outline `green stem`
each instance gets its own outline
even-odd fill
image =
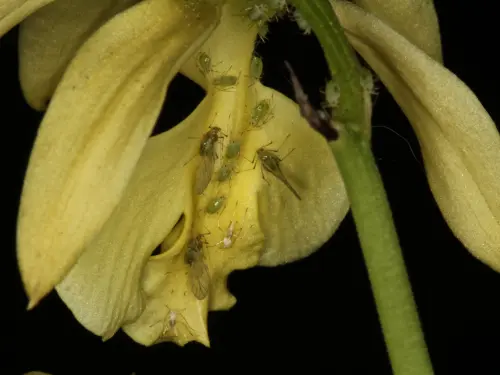
[[[361,67],[356,58],[355,53],[348,42],[328,0],[289,0],[301,13],[311,26],[322,46],[332,77],[339,86],[341,94],[339,98],[339,102],[335,109],[334,118],[343,123],[349,123],[364,124],[363,113],[364,115],[363,94],[363,89],[361,85]]]
[[[331,146],[344,181],[350,201],[352,211],[370,280],[380,321],[394,374],[399,375],[421,375],[434,374],[422,331],[417,310],[398,239],[383,184],[372,153],[369,142],[362,140],[344,129],[336,142],[332,142]]]
[[[341,93],[339,107],[335,109],[339,130],[339,139],[330,143],[331,147],[345,184],[371,284],[384,337],[393,371],[395,375],[431,375],[433,371],[412,291],[384,187],[372,153],[368,136],[362,129],[366,124],[363,101],[363,91],[361,87],[361,70],[351,47],[347,40],[328,0],[290,0],[308,21],[319,40],[322,46],[332,74],[339,86]]]

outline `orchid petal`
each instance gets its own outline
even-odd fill
[[[153,259],[148,262],[151,252],[164,240],[174,227],[179,218],[184,215],[184,224],[176,244],[181,247],[185,243],[193,218],[191,185],[193,176],[189,172],[194,168],[185,166],[196,151],[197,145],[194,141],[187,145],[188,139],[204,121],[210,109],[210,100],[206,99],[186,120],[171,130],[151,138],[148,142],[120,202],[100,232],[88,246],[69,273],[56,288],[57,292],[81,324],[97,335],[109,338],[124,324],[137,318],[144,308],[146,295],[141,287],[142,278],[149,279],[148,274],[143,275],[146,263],[151,263],[153,268],[162,261]],[[157,279],[165,276],[170,269],[166,266],[155,269],[159,272],[152,277]],[[168,255],[176,252],[169,250]]]
[[[138,0],[59,0],[42,8],[23,21],[20,27],[19,40],[19,71],[21,86],[24,95],[28,103],[37,110],[44,110],[47,104],[69,63],[80,47],[90,36],[95,31],[112,17],[138,2]]]
[[[34,12],[46,5],[54,1],[55,0],[3,0],[0,4],[0,38],[13,27]]]
[[[446,221],[455,235],[474,256],[500,273],[500,136],[494,123],[472,91],[452,73],[413,44],[378,19],[354,5],[344,2],[337,2],[334,8],[353,46],[377,73],[407,116],[413,126],[420,144],[430,187]]]
[[[442,55],[439,25],[438,20],[433,1],[431,0],[355,0],[357,4],[383,21],[433,58],[441,62],[442,60]]]
[[[215,7],[202,5],[203,9],[192,9],[180,0],[146,0],[115,17],[98,30],[80,49],[63,76],[40,127],[31,156],[24,185],[18,222],[18,260],[23,281],[32,307],[66,275],[84,249],[104,224],[121,198],[161,108],[169,82],[177,72],[181,63],[210,34],[217,21]]]
[[[198,53],[183,67],[183,71],[192,79],[207,88],[207,97],[213,98],[211,114],[207,117],[205,126],[221,126],[226,139],[221,142],[241,141],[241,151],[236,170],[229,183],[213,181],[195,201],[197,213],[192,222],[188,217],[181,227],[188,229],[165,240],[162,254],[151,259],[144,268],[143,289],[146,303],[143,312],[138,319],[123,327],[124,331],[138,342],[148,345],[167,340],[183,345],[193,339],[209,346],[206,324],[207,310],[229,309],[235,302],[235,298],[227,291],[226,278],[232,270],[248,268],[259,264],[270,266],[293,261],[304,257],[316,250],[332,235],[348,210],[348,202],[344,186],[327,142],[311,128],[301,116],[297,105],[281,94],[254,81],[249,73],[254,34],[249,34],[247,25],[234,15],[237,11],[227,6],[220,24],[199,52],[208,54],[215,68],[207,74],[200,74]],[[206,243],[204,251],[210,275],[210,291],[206,299],[199,301],[194,298],[186,279],[187,270],[182,255],[186,250],[187,240],[203,232]],[[261,171],[261,165],[251,163],[257,149],[272,141],[270,148],[276,148],[286,139],[286,144],[276,153],[282,157],[294,147],[293,152],[281,162],[281,168],[289,181],[301,195],[300,200],[280,181],[271,174]],[[263,98],[272,102],[272,112],[260,129],[249,129],[249,117],[253,107]],[[239,82],[228,90],[221,89],[214,85],[214,78],[221,74],[237,74]],[[228,203],[219,215],[208,214],[203,210],[214,196],[224,196]],[[235,231],[230,248],[221,248],[233,222]],[[223,148],[217,160],[224,160]]]

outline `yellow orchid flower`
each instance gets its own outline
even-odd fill
[[[121,6],[114,5],[95,12],[98,26],[89,27],[88,19],[81,20],[81,29],[66,38],[72,43],[60,60],[53,59],[59,42],[47,50],[33,45],[34,31],[48,20],[55,25],[62,12],[56,11],[59,0],[29,17],[21,34],[28,55],[21,62],[21,80],[28,103],[39,110],[51,98],[31,158],[23,192],[18,231],[18,260],[32,306],[54,287],[76,317],[89,331],[108,339],[121,327],[135,340],[146,345],[169,339],[182,345],[193,339],[209,345],[205,322],[208,310],[228,309],[236,302],[224,285],[230,271],[260,264],[271,266],[307,256],[331,236],[349,209],[344,187],[326,141],[308,127],[295,104],[277,92],[261,85],[253,75],[252,54],[258,27],[248,26],[248,17],[257,18],[255,9],[240,1],[217,2],[145,0],[129,8],[124,0]],[[344,1],[331,2],[352,44],[383,80],[414,125],[420,141],[431,187],[450,227],[475,256],[499,271],[498,204],[498,165],[500,141],[494,125],[470,90],[441,65],[439,31],[432,3],[413,8],[408,1],[359,1],[360,7]],[[191,115],[172,130],[148,139],[160,110],[169,82],[179,70],[206,89],[206,97]],[[256,151],[275,148],[286,185]],[[255,110],[264,100],[269,112],[260,117]],[[227,166],[230,179],[219,182],[218,173]],[[421,17],[413,23],[401,22],[402,14]],[[240,150],[232,157],[227,151],[230,144],[237,144]],[[29,67],[41,56],[44,63],[33,71]],[[203,144],[210,148],[208,156],[199,154]],[[152,252],[161,242],[162,253],[152,257]],[[195,257],[186,256],[194,248]],[[366,118],[371,118],[368,104]]]
[[[86,41],[72,44],[62,60],[53,58],[63,40],[54,42],[48,50],[32,46],[35,34],[50,37],[53,32],[43,32],[43,25],[51,25],[63,14],[57,1],[26,20],[23,51],[27,51],[21,73],[24,93],[34,108],[41,108],[51,98],[37,137],[26,176],[18,223],[18,259],[31,307],[54,287],[81,324],[106,340],[121,327],[135,340],[146,345],[169,339],[182,345],[194,339],[209,346],[206,324],[207,311],[230,308],[236,301],[226,288],[226,278],[231,271],[259,265],[272,266],[305,257],[321,246],[333,233],[349,209],[345,189],[326,141],[309,127],[292,101],[259,83],[252,54],[258,30],[249,23],[245,1],[219,3],[177,0],[145,0],[119,13],[95,31],[77,34]],[[168,132],[147,139],[158,117],[169,82],[179,69],[206,89],[206,96],[190,116]],[[33,72],[28,67],[41,55],[43,64]],[[160,243],[163,247],[160,255],[150,256]],[[227,151],[230,144],[239,147],[233,155]],[[217,177],[228,166],[228,178]]]

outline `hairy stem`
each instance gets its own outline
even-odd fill
[[[347,40],[328,0],[290,0],[311,26],[321,44],[331,72],[339,86],[341,94],[338,106],[335,110],[335,118],[340,136],[330,144],[345,184],[373,291],[379,317],[394,374],[399,375],[425,375],[434,374],[418,316],[417,308],[413,295],[384,187],[371,150],[368,133],[361,130],[366,126],[363,101],[363,90],[361,86],[361,69],[354,52]]]

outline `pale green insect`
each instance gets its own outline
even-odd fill
[[[234,169],[234,167],[233,163],[224,163],[219,169],[217,173],[217,181],[222,182],[224,182],[228,180],[231,176]]]
[[[237,140],[234,140],[230,142],[226,149],[225,157],[228,159],[232,159],[238,157],[240,153],[241,146],[241,142]]]
[[[269,27],[267,22],[261,22],[259,25],[258,34],[259,38],[263,44],[267,39],[267,36],[269,31]]]
[[[259,128],[269,121],[272,117],[272,113],[271,100],[269,99],[262,99],[254,106],[251,112],[250,119],[250,126],[254,128]]]
[[[376,94],[377,92],[376,90],[374,81],[373,76],[369,70],[365,68],[362,69],[361,80],[361,85],[363,89],[367,92],[371,94]]]
[[[239,77],[234,75],[219,75],[213,79],[212,84],[222,91],[225,91],[231,87],[236,85],[238,83]]]
[[[262,59],[257,56],[253,55],[251,61],[250,70],[251,78],[254,80],[260,80],[262,76],[263,70],[263,64]]]
[[[341,93],[340,94],[340,89],[339,85],[335,82],[331,80],[326,83],[324,92],[326,104],[325,102],[323,105],[326,108],[334,108],[338,106],[339,101]]]
[[[273,10],[281,10],[287,8],[287,4],[286,0],[268,0],[268,2],[270,6]]]
[[[241,146],[241,142],[238,140],[232,140],[226,148],[225,155],[226,162],[221,166],[217,172],[216,177],[217,181],[224,182],[228,180],[231,176],[235,168],[235,164],[234,159],[240,156]]]
[[[212,214],[216,213],[223,207],[226,200],[226,196],[217,196],[209,201],[205,209],[205,210],[208,214]]]
[[[249,7],[245,8],[245,10],[246,14],[250,21],[255,22],[269,21],[269,16],[270,10],[267,4],[254,4]]]
[[[311,34],[312,29],[308,22],[307,21],[300,12],[296,9],[293,14],[293,18],[297,24],[300,29],[302,30],[305,35],[307,35]]]
[[[200,52],[197,57],[197,66],[200,72],[205,76],[209,74],[212,70],[212,62],[210,57],[207,53],[203,52]]]

